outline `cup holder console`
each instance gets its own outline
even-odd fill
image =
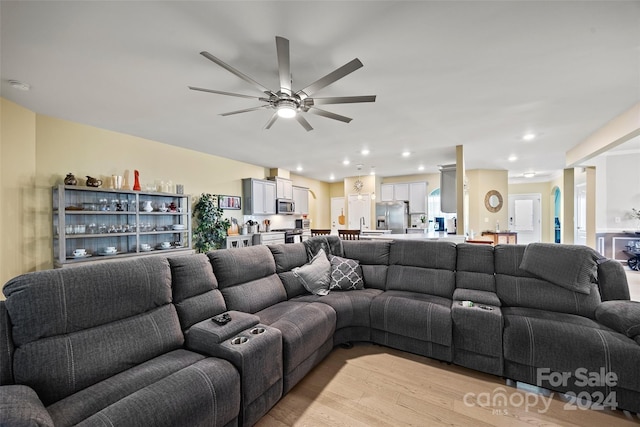
[[[257,327],[250,330],[250,332],[251,334],[256,335],[261,334],[265,332],[265,328],[259,327]]]
[[[239,336],[234,338],[230,341],[232,345],[239,345],[244,343],[248,341],[248,339],[247,337]]]

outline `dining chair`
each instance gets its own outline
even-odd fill
[[[360,230],[348,230],[344,229],[342,230],[338,230],[338,234],[341,239],[346,240],[359,240],[360,238]]]
[[[311,235],[314,236],[329,235],[331,234],[331,230],[329,229],[311,229]]]

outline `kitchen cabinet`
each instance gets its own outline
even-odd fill
[[[414,182],[409,184],[409,214],[425,214],[427,211],[427,187],[426,182]]]
[[[273,181],[263,180],[251,178],[242,179],[243,183],[243,196],[245,200],[244,211],[244,215],[271,215],[276,213],[276,183]]]
[[[154,255],[171,255],[193,253],[191,246],[191,227],[190,196],[181,194],[104,189],[100,188],[59,185],[52,188],[53,249],[54,267],[60,268],[107,259]],[[74,251],[85,249],[84,255],[74,255]],[[106,251],[110,247],[116,248],[113,252]]]
[[[227,236],[225,240],[225,244],[227,249],[248,247],[252,246],[253,240],[253,234],[248,234],[244,235],[233,235]]]
[[[380,200],[384,202],[387,201],[394,201],[394,184],[381,184],[381,195]]]
[[[281,244],[285,243],[285,232],[262,232],[253,234],[253,245],[264,245]]]
[[[386,184],[381,184],[381,201],[409,201],[409,213],[426,213],[426,208],[427,184],[425,180],[421,182],[400,183]]]
[[[293,198],[295,205],[295,209],[294,214],[309,214],[309,190],[305,187],[293,186]]]
[[[273,180],[276,185],[276,199],[286,199],[293,200],[293,185],[291,180],[285,178],[277,177],[270,177],[269,180]]]

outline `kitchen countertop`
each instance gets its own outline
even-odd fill
[[[428,233],[400,234],[367,235],[361,235],[360,240],[437,240],[450,241],[456,243],[464,243],[466,240],[465,236],[459,235],[436,232],[428,232]]]

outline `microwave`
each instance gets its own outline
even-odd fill
[[[294,214],[295,212],[295,204],[293,200],[287,199],[277,199],[276,202],[276,213],[279,214]]]
[[[296,228],[301,229],[307,230],[310,229],[310,220],[308,219],[303,219],[305,218],[301,219],[297,219],[295,220],[295,224]]]

